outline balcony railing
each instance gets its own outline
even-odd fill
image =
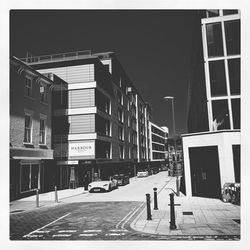
[[[85,51],[80,51],[64,53],[48,55],[38,56],[28,56],[25,58],[21,58],[22,61],[28,64],[38,64],[51,62],[60,61],[65,61],[75,59],[80,59],[90,57],[92,56],[91,50],[83,50]]]

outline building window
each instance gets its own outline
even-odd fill
[[[124,120],[124,114],[122,110],[123,109],[118,108],[118,118],[119,122],[123,122]]]
[[[123,145],[119,145],[119,157],[120,159],[124,159],[124,146]]]
[[[222,60],[218,61],[213,61],[209,62],[210,83],[211,89],[211,96],[223,96],[227,95],[226,81],[225,72],[225,68],[224,61]]]
[[[26,96],[31,97],[32,95],[32,78],[31,78],[27,76],[26,75],[25,82],[25,94]]]
[[[117,99],[119,104],[122,105],[123,105],[123,96],[121,92],[117,90]]]
[[[228,69],[229,73],[230,89],[231,95],[240,94],[240,58],[236,58],[238,59],[232,59],[228,60]]]
[[[240,124],[240,99],[238,98],[236,99],[231,99],[232,107],[232,111],[233,119],[234,129],[240,129],[241,125]]]
[[[207,18],[212,17],[219,16],[219,10],[213,9],[212,10],[208,10],[206,11],[207,17]]]
[[[21,167],[21,192],[23,192],[33,190],[38,188],[39,174],[39,164],[22,164]]]
[[[229,115],[228,106],[228,100],[214,100],[216,101],[212,101],[213,119],[213,131],[215,131],[225,129],[230,129]]]
[[[240,54],[240,20],[234,20],[232,21],[226,21],[225,24],[225,34],[226,38],[227,54],[230,55]]]
[[[221,23],[214,23],[212,24],[207,24],[206,27],[207,42],[208,50],[208,57],[224,56],[223,55],[223,51],[222,34]]]
[[[238,10],[223,10],[223,15],[227,15],[238,14]]]
[[[47,100],[47,92],[46,85],[44,84],[40,84],[40,99],[42,102],[46,102]]]
[[[30,114],[25,114],[25,123],[24,138],[24,142],[27,143],[32,143],[32,115]]]
[[[119,126],[118,127],[118,139],[120,140],[124,140],[124,132],[123,127]]]
[[[46,120],[44,118],[40,118],[40,127],[39,140],[39,144],[45,145],[46,143]]]

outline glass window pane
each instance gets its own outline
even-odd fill
[[[230,91],[232,95],[236,94],[240,94],[240,58],[236,58],[238,59],[232,59],[228,60],[229,79],[230,81]]]
[[[213,61],[209,62],[210,83],[211,91],[211,96],[223,96],[227,95],[226,83],[225,72],[225,68],[224,61],[222,60],[218,61]]]
[[[29,190],[29,179],[30,169],[30,165],[22,165],[21,170],[21,192]]]
[[[207,24],[206,27],[207,42],[208,50],[208,57],[224,56],[223,55],[223,51],[222,34],[221,23],[214,23],[212,24]]]
[[[240,129],[240,99],[232,99],[232,111],[233,117],[234,129]]]
[[[39,165],[37,164],[32,164],[31,167],[31,189],[39,188],[38,187],[38,181]]]
[[[238,14],[238,10],[223,10],[223,15],[229,15],[234,14]]]
[[[219,10],[213,9],[205,11],[207,12],[207,17],[212,17],[219,16]]]
[[[215,131],[225,129],[230,129],[229,113],[228,108],[228,101],[226,100],[214,100],[216,101],[212,101],[213,123],[213,130]]]
[[[229,21],[225,22],[225,34],[226,38],[227,54],[230,55],[240,54],[240,20],[232,20],[234,21]]]

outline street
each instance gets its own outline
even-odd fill
[[[56,205],[43,207],[26,212],[16,213],[10,215],[10,239],[15,240],[54,240],[106,240],[124,240],[162,238],[146,234],[142,234],[134,231],[128,226],[131,222],[144,206],[145,202],[145,194],[149,193],[153,194],[153,187],[157,187],[159,192],[168,182],[166,179],[167,172],[162,172],[145,178],[132,178],[129,184],[107,193],[87,193],[68,198],[63,199]]]

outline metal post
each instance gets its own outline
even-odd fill
[[[150,194],[147,193],[146,196],[147,210],[147,220],[152,220],[151,210],[150,205]]]
[[[170,230],[175,230],[177,228],[175,222],[175,215],[174,200],[174,193],[169,194],[170,196],[170,220],[171,218],[170,223]]]
[[[58,203],[58,199],[57,186],[55,186],[55,202]]]
[[[153,188],[154,192],[154,210],[158,210],[157,196],[157,188]]]
[[[36,189],[36,207],[39,207],[39,189]]]

